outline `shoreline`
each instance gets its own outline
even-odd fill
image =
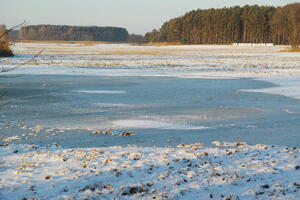
[[[225,199],[229,200],[272,199],[300,199],[300,147],[255,144],[249,145],[242,142],[213,142],[212,146],[189,142],[201,141],[202,126],[179,126],[175,123],[161,123],[159,116],[146,116],[147,112],[141,122],[141,116],[115,120],[117,126],[131,128],[136,125],[150,128],[142,134],[130,137],[123,137],[121,142],[122,146],[69,148],[63,148],[56,144],[41,146],[34,144],[12,144],[23,137],[16,134],[2,138],[5,144],[0,146],[0,199],[69,199],[154,199]],[[114,80],[114,88],[102,88],[108,81],[112,82],[113,78],[100,81],[96,76],[125,77],[137,77],[146,81],[143,77],[173,77],[184,79],[206,78],[210,79],[248,79],[269,82],[264,84],[272,86],[268,88],[237,90],[225,94],[228,95],[251,92],[284,95],[293,99],[278,97],[273,101],[272,97],[254,96],[248,99],[248,107],[253,99],[261,99],[255,103],[258,109],[264,101],[272,100],[274,105],[262,104],[278,109],[274,119],[263,121],[264,117],[270,117],[272,113],[268,113],[248,122],[241,120],[233,124],[229,122],[222,122],[219,127],[224,126],[222,135],[216,131],[204,133],[224,141],[238,133],[245,139],[252,136],[248,133],[250,129],[259,134],[267,127],[270,134],[265,134],[257,143],[263,143],[281,131],[278,127],[292,131],[282,138],[288,139],[297,134],[298,101],[300,96],[299,82],[300,78],[299,57],[297,53],[278,52],[279,47],[260,48],[256,47],[200,46],[162,46],[164,47],[119,45],[113,44],[86,45],[68,44],[45,44],[16,43],[17,53],[23,53],[14,58],[0,60],[0,66],[10,67],[23,62],[39,49],[46,46],[50,54],[41,55],[33,62],[4,75],[69,75],[88,76],[75,78],[78,82],[73,82],[74,86],[68,85],[67,89],[61,89],[73,77],[60,77],[61,85],[59,81],[46,79],[48,83],[40,79],[31,82],[30,76],[23,79],[32,85],[26,90],[35,94],[45,90],[54,96],[53,102],[44,101],[51,105],[58,105],[69,93],[71,100],[75,94],[81,97],[94,96],[100,111],[111,112],[111,108],[132,109],[133,102],[109,102],[109,98],[105,101],[99,102],[97,95],[123,95],[122,101],[132,88],[120,88],[125,84],[142,84],[137,80]],[[50,127],[43,127],[43,124],[35,123],[40,119],[37,114],[37,121],[31,126],[17,122],[10,127],[1,127],[2,131],[23,129],[25,138],[36,137],[35,143],[39,143],[42,137],[49,137],[51,142],[56,135],[62,134],[60,139],[66,139],[72,142],[81,137],[89,137],[90,140],[116,141],[121,139],[116,136],[92,135],[100,131],[95,129],[85,132],[75,131]],[[142,146],[141,140],[148,141],[144,138],[158,137],[160,141],[167,138],[174,142],[179,135],[151,135],[151,128],[178,128],[177,134],[187,129],[199,128],[187,142],[176,147],[168,147],[168,142],[161,146],[151,143],[147,146]],[[26,109],[39,108],[30,100],[18,99],[21,101],[11,106],[12,111],[17,111],[18,106],[28,103]],[[172,113],[167,118],[180,121],[184,115]],[[22,79],[13,84],[7,83],[18,93]],[[281,123],[280,118],[288,116],[291,121]],[[194,104],[201,108],[206,101],[201,100]],[[237,95],[230,105],[237,106],[233,103],[243,98]],[[292,104],[286,107],[281,105],[284,100]],[[189,116],[188,122],[200,120]],[[6,121],[5,115],[1,113],[4,126]],[[89,80],[92,85],[81,85]],[[97,53],[109,52],[109,55],[101,55]],[[225,112],[217,102],[215,106]],[[195,85],[202,82],[190,82],[197,89]],[[55,115],[58,110],[49,110]],[[255,83],[253,87],[258,88],[259,83]],[[250,109],[242,112],[250,114]],[[152,52],[165,52],[157,55]],[[38,100],[42,102],[43,98],[50,99],[46,96]],[[47,114],[47,108],[41,114]],[[82,110],[88,114],[90,110]],[[258,127],[250,126],[255,123]],[[288,125],[293,125],[290,130]],[[59,94],[58,89],[63,90]],[[200,113],[194,113],[197,117]],[[181,137],[187,137],[184,133]]]
[[[33,198],[42,199],[80,199],[84,198],[93,199],[101,198],[134,199],[192,199],[196,198],[209,199],[287,199],[300,199],[300,183],[297,178],[300,174],[300,149],[296,147],[287,147],[263,145],[250,146],[242,142],[230,143],[214,142],[215,147],[206,148],[200,144],[183,145],[173,148],[140,147],[136,146],[121,147],[115,146],[104,148],[89,148],[63,149],[54,145],[46,148],[33,145],[10,145],[0,147],[1,163],[0,197],[7,199]]]

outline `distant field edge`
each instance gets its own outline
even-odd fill
[[[60,43],[67,44],[79,44],[77,43],[82,44],[123,44],[128,42],[114,42],[98,41],[75,41],[59,40],[17,40],[13,42],[20,43],[47,43],[62,44]]]
[[[298,48],[294,49],[289,47],[290,48],[286,48],[280,52],[292,52],[290,53],[297,52],[295,53],[299,52],[298,53],[300,52],[300,48]]]

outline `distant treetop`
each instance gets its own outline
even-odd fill
[[[19,31],[19,35],[18,39],[23,40],[54,40],[77,41],[97,41],[118,42],[127,42],[128,38],[128,32],[125,28],[113,27],[108,27],[86,26],[68,26],[62,25],[64,26],[56,25],[36,25],[32,26],[28,26],[22,27]]]
[[[172,42],[187,44],[218,44],[241,43],[264,43],[287,44],[291,44],[294,48],[298,48],[300,43],[300,3],[294,3],[283,7],[263,6],[256,5],[252,6],[247,5],[243,7],[238,6],[227,8],[218,9],[194,10],[185,14],[184,16],[172,19],[164,23],[159,30],[154,30],[145,34],[145,42]]]

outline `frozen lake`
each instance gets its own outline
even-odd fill
[[[299,146],[300,110],[300,80],[300,53],[291,53],[281,52],[285,47],[278,46],[270,47],[247,47],[198,45],[188,46],[133,46],[126,44],[104,44],[98,45],[31,43],[17,43],[15,47],[16,57],[0,59],[1,67],[6,68],[12,67],[31,58],[32,54],[44,48],[44,53],[32,62],[18,69],[4,75],[17,77],[15,78],[0,78],[1,111],[0,120],[1,139],[16,136],[8,141],[16,143],[33,143],[45,145],[54,142],[66,147],[96,147],[135,144],[143,146],[175,146],[181,143],[201,142],[207,145],[216,140],[233,142],[244,141],[253,144],[260,143]],[[119,135],[122,131],[133,131],[136,135],[129,137],[123,137]],[[106,130],[112,130],[110,135],[96,134]]]
[[[220,199],[299,199],[299,179],[300,103],[300,53],[281,52],[285,47],[278,46],[268,47],[246,47],[207,45],[179,46],[134,46],[126,44],[94,44],[16,43],[15,50],[17,56],[0,60],[0,70],[9,68],[25,62],[41,49],[45,49],[43,53],[33,61],[8,73],[0,73],[0,199],[21,199],[25,198],[50,199],[122,199],[132,190],[140,193],[125,197],[136,199],[162,198],[177,199],[204,199],[211,198]]]
[[[243,91],[271,87],[275,85],[267,82],[244,78],[236,79],[209,79],[193,78],[118,76],[50,75],[24,75],[17,78],[0,80],[3,97],[1,108],[1,138],[18,135],[23,138],[15,142],[20,143],[35,143],[44,145],[55,142],[65,147],[92,147],[133,144],[144,146],[175,146],[181,143],[201,142],[209,145],[213,141],[217,140],[226,141],[243,141],[253,144],[262,143],[295,146],[299,145],[300,136],[298,131],[300,127],[300,101],[285,96]],[[115,135],[92,134],[93,130],[106,130],[110,128]],[[136,135],[129,137],[122,137],[118,134],[123,131],[134,131]],[[43,129],[34,135],[29,128],[39,126]],[[47,129],[57,129],[52,135]],[[28,128],[21,128],[24,124]]]

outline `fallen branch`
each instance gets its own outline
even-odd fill
[[[39,53],[33,56],[33,57],[25,62],[22,63],[18,65],[8,69],[2,69],[0,72],[1,73],[3,73],[11,71],[16,69],[31,62],[32,61],[40,55],[41,55],[41,54],[44,50],[43,48],[42,50],[38,52]]]
[[[1,36],[0,34],[0,40],[6,35],[13,30],[22,26],[26,24],[28,22],[25,21],[23,22],[22,23],[12,27],[4,32],[4,34],[3,32]]]
[[[20,64],[11,68],[6,69],[2,68],[0,71],[0,73],[3,73],[11,71],[16,69],[20,67],[29,63],[39,56],[44,50],[43,48],[38,54],[34,55],[31,59],[27,60],[27,61]],[[0,40],[5,36],[11,31],[24,25],[28,22],[25,21],[23,22],[22,23],[12,27],[0,35]],[[21,76],[22,75],[9,76],[5,76],[1,75],[0,77],[3,78],[13,78]]]

